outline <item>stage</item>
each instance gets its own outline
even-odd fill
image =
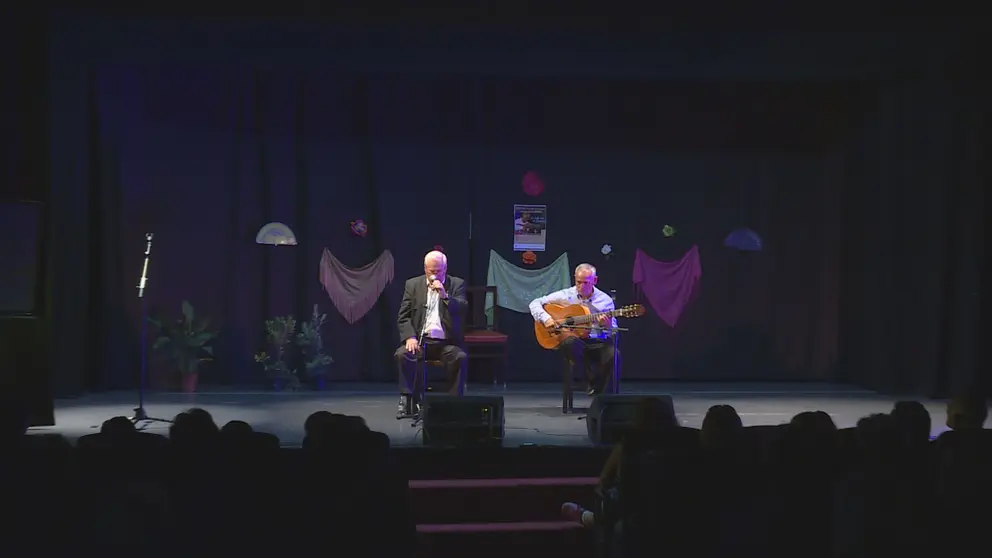
[[[394,386],[383,384],[347,384],[324,391],[274,392],[223,390],[206,390],[196,394],[150,393],[144,405],[150,417],[170,418],[189,407],[201,407],[211,412],[220,426],[233,419],[245,420],[259,430],[276,434],[285,446],[299,446],[303,436],[302,425],[309,414],[321,410],[364,417],[371,428],[389,435],[394,446],[421,445],[420,432],[407,420],[395,420],[398,397]],[[705,384],[628,382],[623,384],[623,395],[667,394],[672,396],[677,414],[684,425],[699,428],[708,407],[717,404],[731,404],[739,411],[745,425],[781,424],[804,410],[826,410],[840,428],[854,426],[858,419],[872,413],[890,411],[895,398],[851,387],[819,384]],[[505,446],[535,445],[576,446],[592,445],[587,437],[585,422],[578,419],[592,399],[578,392],[575,397],[576,415],[562,415],[560,408],[560,386],[556,384],[521,384],[495,389],[489,386],[469,386],[469,394],[498,394],[504,397],[506,424]],[[117,415],[130,415],[137,402],[137,392],[116,392],[56,401],[56,427],[32,428],[31,432],[61,434],[72,440],[97,431],[102,421]],[[932,416],[932,434],[946,431],[944,404],[938,401],[924,401]],[[145,431],[166,434],[168,424],[147,423]]]

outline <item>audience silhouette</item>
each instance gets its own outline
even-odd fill
[[[708,409],[700,430],[680,426],[670,407],[648,397],[637,406],[636,423],[605,461],[593,505],[563,504],[562,515],[596,531],[601,556],[672,556],[708,558],[750,552],[766,555],[834,558],[918,555],[971,550],[981,542],[992,485],[992,439],[983,426],[988,414],[986,400],[968,395],[947,402],[947,432],[930,441],[931,417],[922,403],[898,401],[889,413],[866,416],[854,428],[838,429],[829,415],[819,411],[800,412],[785,425],[745,427],[735,408],[721,404]],[[7,397],[0,406],[0,442],[7,447],[2,467],[9,536],[0,537],[0,550],[58,556],[78,551],[149,556],[273,551],[285,556],[312,554],[316,548],[333,548],[347,557],[410,555],[417,542],[407,478],[392,460],[388,436],[369,429],[364,419],[320,410],[306,419],[302,448],[283,448],[276,437],[236,420],[219,427],[207,410],[193,408],[176,416],[167,437],[139,432],[125,416],[108,419],[97,433],[81,437],[74,446],[59,436],[27,434],[22,409]]]

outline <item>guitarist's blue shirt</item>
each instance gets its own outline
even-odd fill
[[[580,304],[587,307],[593,313],[611,311],[615,309],[614,301],[610,295],[594,287],[592,295],[589,299],[581,299],[578,295],[577,288],[573,286],[533,300],[529,305],[529,309],[535,321],[542,322],[551,317],[544,309],[544,305],[549,303]],[[598,322],[593,322],[590,334],[590,338],[603,339],[607,338],[607,332],[601,329]],[[617,328],[617,320],[612,318],[612,328]]]

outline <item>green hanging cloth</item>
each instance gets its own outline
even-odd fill
[[[539,297],[570,287],[572,283],[572,272],[570,268],[567,253],[564,253],[548,266],[540,269],[525,269],[512,264],[491,250],[487,278],[487,286],[497,286],[499,306],[519,313],[529,313],[529,303]],[[493,312],[493,296],[488,293],[485,304],[485,309],[488,325],[492,326]]]

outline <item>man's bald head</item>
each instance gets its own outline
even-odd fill
[[[432,251],[427,253],[424,259],[425,266],[426,265],[433,262],[441,264],[445,266],[447,265],[447,259],[445,254],[439,251]]]
[[[424,264],[425,274],[429,277],[432,275],[436,276],[439,281],[444,282],[446,276],[447,266],[447,259],[445,254],[439,251],[431,251],[424,257]]]
[[[582,263],[576,267],[574,275],[575,283],[578,294],[583,298],[587,298],[591,297],[595,289],[598,280],[596,268],[590,264],[586,263]]]

